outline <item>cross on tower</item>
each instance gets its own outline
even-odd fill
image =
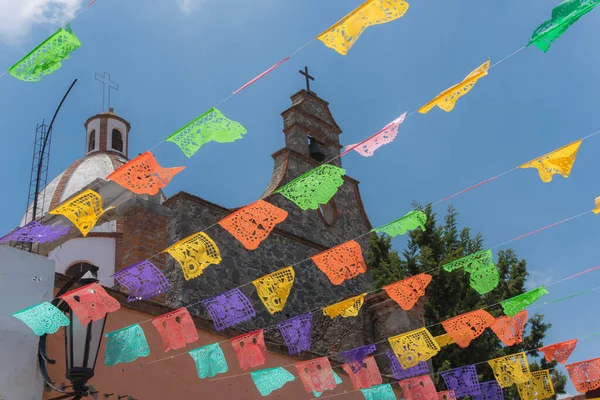
[[[307,66],[305,66],[305,70],[304,71],[300,70],[299,71],[300,74],[305,76],[306,82],[307,91],[311,92],[310,91],[310,80],[314,81],[315,79],[315,78],[309,75]]]
[[[112,81],[110,78],[110,74],[104,71],[103,75],[95,74],[95,79],[103,84],[103,90],[102,94],[103,100],[102,109],[105,110],[105,98],[108,97],[108,108],[110,108],[110,90],[113,89],[118,90],[119,87],[117,83]],[[106,85],[108,82],[108,86]]]

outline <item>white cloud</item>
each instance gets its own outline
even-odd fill
[[[81,7],[84,0],[0,0],[0,40],[9,43],[17,43],[26,37],[30,32],[33,26],[39,24],[44,24],[61,25],[71,20]]]
[[[182,11],[187,12],[185,13],[190,13],[195,10],[198,4],[198,0],[178,0],[178,4]]]

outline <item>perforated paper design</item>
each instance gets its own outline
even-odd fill
[[[279,208],[263,200],[259,200],[229,215],[218,222],[220,226],[226,230],[245,246],[244,247],[249,250],[255,250],[263,240],[267,238],[276,225],[284,221],[288,215],[287,211]]]
[[[120,271],[113,275],[117,282],[123,286],[128,290],[128,302],[143,299],[148,299],[166,292],[170,289],[170,284],[163,273],[150,261],[146,260],[128,267]]]
[[[549,370],[543,370],[539,371],[531,372],[531,380],[517,385],[520,396],[522,400],[541,400],[551,398],[555,393]]]
[[[521,168],[533,168],[537,169],[541,180],[546,183],[552,181],[553,175],[555,174],[559,174],[565,178],[569,176],[574,163],[576,159],[577,153],[581,144],[582,140],[579,140],[547,154],[530,161],[518,167]]]
[[[188,353],[195,362],[197,370],[198,377],[202,379],[209,377],[210,379],[220,373],[224,373],[228,371],[228,365],[222,350],[218,342],[189,351]]]
[[[453,339],[450,335],[446,334],[445,334],[438,336],[434,337],[435,341],[437,342],[440,347],[444,347],[455,343]]]
[[[419,109],[419,113],[426,114],[437,105],[441,109],[447,112],[449,112],[453,110],[458,99],[469,92],[475,85],[479,79],[487,75],[490,64],[490,60],[488,60],[470,73],[462,82],[449,88],[441,93],[428,103],[423,106]]]
[[[262,329],[239,336],[230,340],[235,351],[241,369],[244,370],[266,364],[267,352],[264,341],[264,334]]]
[[[421,328],[403,334],[392,337],[388,339],[393,351],[402,367],[406,369],[417,366],[420,361],[426,361],[436,355],[440,350],[440,348],[426,328]]]
[[[531,378],[528,362],[524,352],[514,354],[487,361],[494,373],[496,380],[501,387],[504,388],[511,386],[514,384],[523,383],[529,381]]]
[[[473,400],[504,400],[504,396],[502,388],[498,384],[494,379],[493,381],[489,381],[480,383],[481,390],[481,394],[473,397]]]
[[[495,319],[490,327],[502,342],[505,346],[511,346],[523,342],[523,330],[528,318],[528,312],[524,309],[513,317],[503,316]]]
[[[389,359],[391,371],[394,379],[399,380],[406,379],[412,377],[421,375],[426,374],[429,372],[428,364],[425,362],[419,362],[416,366],[409,368],[403,368],[400,364],[397,357],[393,351],[389,350],[385,353]]]
[[[384,287],[383,288],[390,298],[391,298],[406,311],[411,310],[420,298],[421,296],[425,295],[425,290],[431,281],[432,276],[424,273],[422,273]]]
[[[499,274],[497,269],[493,262],[493,256],[491,250],[488,249],[469,255],[445,265],[443,267],[445,271],[450,272],[460,268],[463,268],[465,272],[470,273],[470,286],[480,294],[485,294],[493,290],[499,284]]]
[[[268,396],[274,391],[279,389],[287,383],[295,380],[295,377],[289,372],[283,368],[278,367],[252,372],[251,371],[251,376],[255,385],[262,396]]]
[[[489,313],[483,310],[478,310],[467,313],[454,317],[442,322],[442,325],[450,337],[462,348],[468,347],[472,340],[480,336],[492,323],[494,319]]]
[[[373,25],[386,23],[402,17],[409,8],[409,4],[403,0],[368,0],[324,32],[315,38],[322,41],[325,45],[342,55],[346,55],[350,49],[366,29],[368,27]]]
[[[412,210],[404,216],[398,219],[373,230],[378,233],[385,233],[392,237],[405,234],[408,232],[420,227],[422,231],[425,231],[425,225],[427,221],[427,217],[424,212],[417,210]]]
[[[150,350],[143,329],[137,324],[112,332],[106,334],[106,341],[105,364],[108,366],[113,366],[119,363],[126,363],[131,362],[140,357],[146,357],[150,354]]]
[[[185,280],[190,280],[200,276],[207,267],[212,264],[220,264],[221,260],[220,251],[216,244],[208,235],[203,232],[199,232],[188,237],[174,244],[162,252],[167,252],[181,265]]]
[[[381,130],[367,139],[357,144],[347,145],[341,154],[342,156],[353,150],[363,156],[368,157],[373,155],[376,150],[384,145],[391,143],[397,135],[399,125],[403,123],[406,115],[406,112],[399,117],[387,125]]]
[[[256,288],[258,296],[268,311],[272,314],[282,311],[285,305],[293,285],[295,277],[295,270],[291,267],[287,267],[262,277],[252,282]]]
[[[96,283],[93,283],[68,292],[59,297],[66,301],[83,326],[87,325],[91,321],[96,321],[105,317],[106,314],[116,311],[120,308],[120,303],[106,292],[103,287]]]
[[[591,391],[600,387],[600,358],[597,358],[566,365],[565,367],[575,388],[579,393],[583,393]]]
[[[372,344],[360,347],[348,351],[342,352],[339,354],[342,359],[351,369],[353,373],[357,373],[363,366],[365,358],[370,354],[376,351],[376,345]]]
[[[373,386],[382,384],[383,380],[374,357],[371,356],[366,358],[361,364],[361,368],[355,372],[349,364],[343,364],[342,368],[343,368],[350,378],[352,382],[354,390],[357,390],[363,388],[369,388]]]
[[[285,321],[277,325],[288,349],[290,355],[296,354],[302,351],[310,350],[312,321],[312,314],[308,313]]]
[[[402,394],[405,400],[422,400],[437,399],[438,395],[435,387],[429,375],[425,375],[418,377],[411,378],[398,382],[402,389]]]
[[[595,208],[593,209],[593,213],[597,215],[598,214],[600,213],[600,197],[596,197],[595,202]]]
[[[177,310],[152,319],[152,323],[159,333],[163,343],[165,352],[176,349],[182,348],[198,340],[198,334],[192,318],[187,309],[184,307]]]
[[[453,391],[445,391],[441,392],[438,392],[438,400],[447,400],[456,399],[456,398],[452,392]]]
[[[311,209],[316,210],[320,204],[327,204],[337,192],[339,187],[343,185],[344,181],[342,177],[346,174],[344,169],[328,164],[323,164],[309,171],[276,190],[275,193],[279,193],[294,203],[303,210]]]
[[[155,195],[168,184],[174,175],[186,168],[182,166],[170,168],[164,168],[160,166],[151,152],[147,151],[123,165],[109,175],[106,179],[114,181],[125,188],[137,194],[142,194]]]
[[[527,307],[532,304],[540,298],[548,293],[547,289],[543,286],[522,294],[500,302],[501,305],[506,315],[513,317],[519,312]]]
[[[363,258],[361,247],[356,241],[352,240],[320,253],[311,258],[318,268],[327,275],[332,284],[339,285],[345,281],[366,272],[366,264]]]
[[[295,366],[303,383],[306,392],[309,393],[313,391],[322,392],[328,389],[334,389],[336,385],[330,363],[327,357],[321,357],[323,358],[312,359],[304,362],[296,363]]]
[[[545,357],[548,362],[555,360],[560,363],[564,364],[568,359],[578,343],[578,339],[575,339],[566,341],[539,348],[539,351],[544,353]]]
[[[481,390],[478,379],[476,368],[473,364],[468,366],[465,366],[446,371],[441,372],[442,377],[446,385],[447,389],[453,391],[453,392],[457,398],[468,396],[473,396],[481,394]]]
[[[33,243],[37,242],[40,243],[47,243],[55,241],[60,237],[68,233],[70,229],[69,227],[65,227],[59,224],[53,225],[43,225],[36,221],[32,221],[24,226],[16,229],[4,236],[0,238],[0,244],[10,241]]]
[[[323,310],[323,314],[328,316],[333,319],[334,317],[340,316],[344,318],[357,316],[360,310],[364,303],[364,299],[366,295],[366,293],[363,294],[332,305],[324,308]]]
[[[333,374],[336,386],[342,383],[343,382],[341,378],[333,371]],[[313,395],[317,398],[321,396],[323,392],[318,392],[313,390]]]
[[[57,332],[60,327],[67,326],[70,324],[69,319],[57,308],[49,302],[46,302],[30,307],[13,314],[12,316],[20,320],[28,326],[32,330],[35,335],[40,336],[47,334],[53,334]]]
[[[228,119],[216,108],[212,108],[167,138],[166,141],[176,144],[189,159],[205,144],[212,141],[219,143],[226,143],[233,142],[243,137],[247,132],[245,128],[238,122]]]
[[[39,81],[42,77],[58,70],[62,65],[62,61],[69,58],[71,53],[81,46],[81,43],[72,31],[68,24],[65,29],[60,28],[53,35],[48,38],[15,64],[8,70],[11,75],[18,79],[29,82]]]
[[[600,3],[600,0],[568,0],[561,3],[553,9],[551,19],[544,22],[533,32],[531,39],[528,45],[533,44],[541,50],[547,52],[555,40],[559,38],[566,30],[583,16],[589,12]]]
[[[215,326],[215,330],[220,331],[224,329],[249,320],[255,316],[256,312],[248,298],[242,293],[240,289],[236,288],[229,291],[211,298],[202,301],[202,303],[207,309]]]
[[[49,212],[51,214],[62,215],[68,219],[79,229],[83,236],[87,236],[89,232],[95,225],[100,217],[107,211],[113,207],[104,210],[102,206],[102,199],[99,194],[89,189],[68,200]]]
[[[360,389],[361,392],[366,400],[396,400],[396,397],[392,388],[390,384],[381,384],[383,385],[374,386],[370,388],[366,389]]]

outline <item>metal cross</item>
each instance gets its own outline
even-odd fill
[[[108,97],[108,108],[110,108],[110,90],[114,88],[117,92],[120,86],[115,82],[110,79],[110,74],[104,71],[103,75],[95,74],[95,79],[103,84],[103,90],[102,94],[103,100],[102,109],[105,110],[105,98]],[[106,85],[108,82],[108,86]]]
[[[307,91],[310,91],[310,80],[314,81],[315,79],[315,78],[309,75],[307,66],[305,66],[305,70],[304,71],[300,70],[299,71],[300,74],[305,76],[306,82]]]

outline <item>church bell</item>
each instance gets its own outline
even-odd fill
[[[325,154],[321,151],[319,143],[313,138],[309,136],[309,154],[311,158],[315,160],[320,162],[324,160],[325,158]]]

